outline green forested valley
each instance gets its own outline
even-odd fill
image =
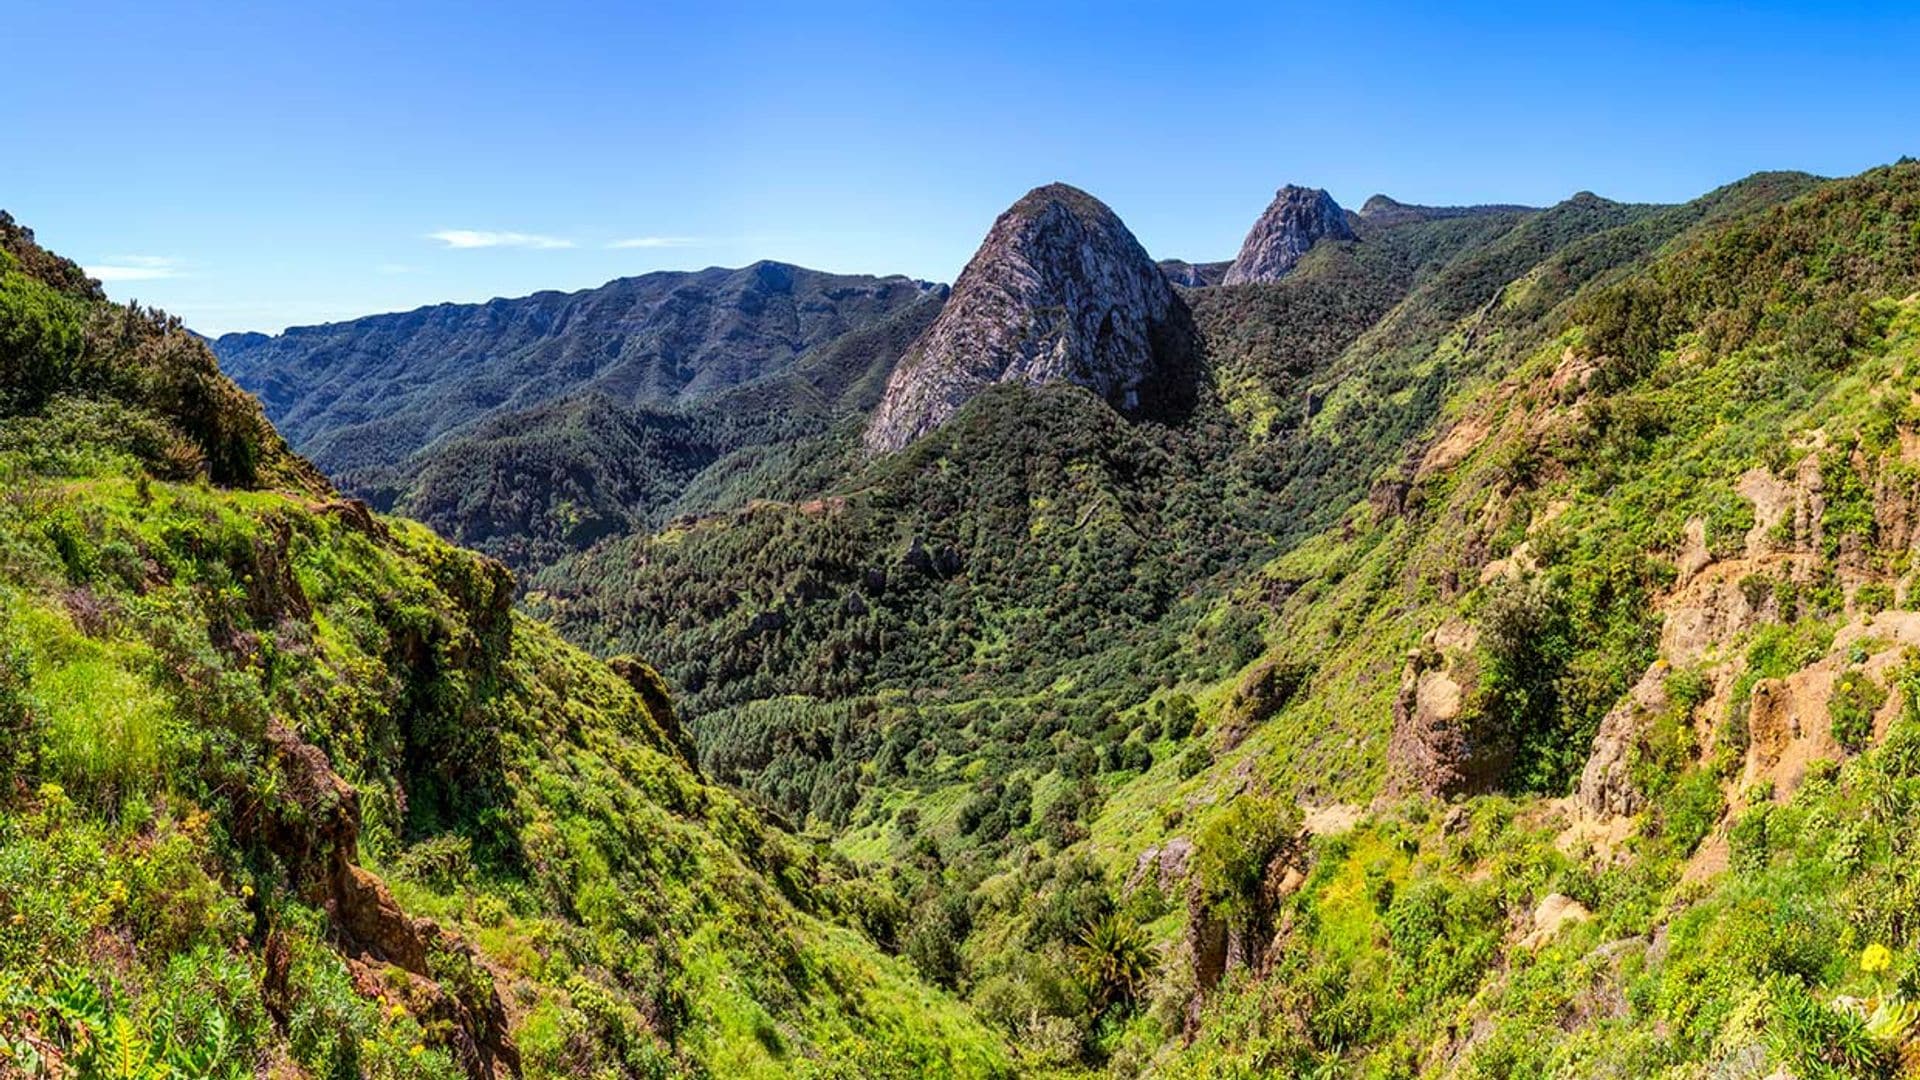
[[[1679,205],[1623,204],[1583,192],[1550,207],[1418,207],[1379,197],[1350,214],[1323,192],[1284,188],[1232,264],[1155,262],[1097,198],[1049,184],[1009,208],[952,287],[760,265],[206,342],[161,312],[120,304],[6,217],[0,239],[0,1076],[1889,1077],[1920,1072],[1920,258],[1920,163],[1906,160],[1840,179],[1762,172]]]

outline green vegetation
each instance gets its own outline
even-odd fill
[[[518,613],[502,568],[315,487],[291,460],[253,478],[215,475],[220,443],[144,389],[92,389],[86,328],[104,306],[47,272],[14,271],[19,355],[44,356],[1,424],[0,739],[11,749],[0,866],[0,1032],[13,1054],[108,1055],[185,1070],[217,1051],[327,1074],[460,1071],[506,1044],[533,1075],[982,1075],[1903,1076],[1919,1070],[1920,637],[1912,556],[1920,478],[1920,164],[1835,181],[1762,174],[1681,207],[1626,207],[1583,194],[1553,209],[1411,219],[1318,247],[1280,283],[1188,292],[1209,364],[1190,416],[1133,423],[1071,386],[998,387],[900,455],[860,456],[854,426],[878,371],[865,347],[751,385],[770,400],[819,395],[801,424],[729,443],[705,419],[573,398],[545,406],[552,433],[479,428],[438,480],[396,498],[478,498],[452,514],[539,568]],[[525,494],[511,477],[572,462],[603,441],[686,469],[599,468]],[[413,917],[420,955],[351,902],[368,873]],[[596,663],[532,617],[599,653],[656,660]]]
[[[1321,681],[1355,672],[1387,699],[1394,670],[1370,663],[1414,604],[1417,625],[1472,627],[1440,670],[1473,673],[1460,723],[1516,747],[1500,790],[1558,795],[1573,788],[1605,713],[1632,709],[1622,782],[1639,800],[1626,837],[1601,829],[1584,788],[1571,804],[1488,793],[1444,810],[1417,802],[1392,805],[1315,852],[1313,872],[1277,915],[1271,967],[1211,998],[1199,1038],[1168,1071],[1208,1076],[1270,1071],[1491,1076],[1760,1074],[1892,1076],[1911,1069],[1912,928],[1886,917],[1906,894],[1904,761],[1915,710],[1910,663],[1874,618],[1889,610],[1908,561],[1890,538],[1909,484],[1897,437],[1919,419],[1903,406],[1916,360],[1913,222],[1920,219],[1920,173],[1910,163],[1825,186],[1779,209],[1746,211],[1685,236],[1645,267],[1574,297],[1557,325],[1497,384],[1464,390],[1449,411],[1485,435],[1451,470],[1414,478],[1404,518],[1349,513],[1337,544],[1345,577],[1403,583],[1382,593],[1345,585],[1288,603],[1278,618],[1294,641],[1339,617],[1346,638],[1300,647],[1322,676],[1274,725],[1289,742],[1320,715],[1356,717],[1348,735],[1383,747],[1383,709],[1344,709],[1364,691]],[[1689,523],[1698,523],[1708,559],[1747,561],[1725,587],[1694,580]],[[1281,792],[1311,783],[1276,745],[1259,762]],[[1852,760],[1778,764],[1796,745],[1818,755],[1828,737]],[[1543,922],[1554,895],[1578,902],[1584,918]],[[1874,725],[1893,696],[1905,716],[1876,744]],[[1824,513],[1795,515],[1807,489],[1822,492]],[[1793,726],[1800,693],[1827,710]],[[1421,1010],[1403,1010],[1404,987],[1423,995]]]
[[[1010,1070],[1011,1052],[996,1035],[861,935],[871,913],[845,863],[781,833],[686,767],[671,718],[635,663],[631,682],[511,609],[512,580],[500,565],[341,500],[283,448],[250,399],[219,377],[205,348],[161,316],[118,308],[22,266],[59,266],[8,220],[0,290],[0,910],[0,1072],[84,1076],[480,1076],[498,1067],[531,1076],[992,1075]]]
[[[1902,435],[1912,426],[1915,167],[1906,164],[1842,182],[1763,174],[1679,208],[1623,207],[1584,195],[1549,211],[1424,221],[1317,248],[1285,282],[1188,294],[1210,351],[1209,392],[1180,424],[1127,423],[1070,388],[1002,389],[972,400],[948,425],[900,455],[867,463],[844,456],[849,432],[827,437],[778,483],[765,471],[707,495],[712,512],[569,559],[536,576],[529,606],[596,650],[647,652],[683,695],[703,765],[854,858],[911,929],[901,951],[1048,1062],[1107,1072],[1582,1073],[1604,1050],[1625,1074],[1706,1062],[1730,1036],[1650,1037],[1675,1022],[1641,976],[1671,962],[1571,956],[1582,968],[1526,974],[1525,925],[1551,893],[1573,899],[1613,936],[1573,929],[1566,940],[1634,955],[1721,885],[1716,865],[1746,866],[1770,790],[1787,799],[1800,773],[1776,775],[1793,676],[1827,658],[1847,620],[1895,610],[1905,589]],[[1397,769],[1402,792],[1434,778],[1389,756],[1395,717],[1418,713],[1423,671],[1456,689],[1452,724],[1475,754],[1455,810],[1418,802],[1303,848],[1290,806],[1371,801]],[[1620,740],[1616,805],[1633,820],[1588,850],[1548,802],[1573,794],[1600,739]],[[1846,753],[1870,751],[1886,645],[1854,631],[1830,735]],[[1099,973],[1134,969],[1111,954],[1138,933],[1158,957],[1146,986]],[[1620,1003],[1544,1005],[1527,994],[1599,981]],[[1842,985],[1827,971],[1803,974],[1799,992],[1828,1009]],[[1573,1056],[1543,1064],[1546,1026],[1578,1031]],[[1719,983],[1700,991],[1720,1022],[1745,991]],[[1722,588],[1689,583],[1700,563],[1742,565]],[[1681,604],[1699,605],[1692,630],[1670,637]],[[1795,1061],[1775,1039],[1742,1052]]]

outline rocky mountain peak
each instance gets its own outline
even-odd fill
[[[1091,389],[1124,411],[1140,410],[1154,396],[1152,385],[1180,370],[1191,342],[1191,316],[1162,271],[1112,210],[1083,190],[1057,183],[1032,190],[1001,215],[955,284],[941,316],[906,350],[864,436],[869,449],[896,451],[940,425],[971,398],[995,383],[1067,381]]]
[[[1325,190],[1288,185],[1280,189],[1272,202],[1247,235],[1240,252],[1222,280],[1224,285],[1277,280],[1290,271],[1303,255],[1322,239],[1352,240],[1354,235],[1346,213]]]

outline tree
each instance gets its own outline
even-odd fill
[[[1086,925],[1082,931],[1076,952],[1078,967],[1092,997],[1101,1011],[1113,1007],[1130,1008],[1154,972],[1155,959],[1144,931],[1118,913],[1110,913]]]

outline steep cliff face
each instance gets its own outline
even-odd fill
[[[1088,194],[1061,183],[1034,189],[1001,215],[956,284],[942,314],[903,356],[867,429],[866,445],[876,451],[896,451],[941,424],[967,401],[992,384],[1068,382],[1088,388],[1129,413],[1160,403],[1156,384],[1172,390],[1191,353],[1191,316],[1163,273],[1111,209]]]
[[[1280,189],[1272,202],[1247,235],[1240,252],[1220,282],[1228,285],[1277,280],[1286,274],[1317,243],[1324,239],[1345,240],[1355,239],[1345,211],[1323,190],[1288,185]]]

